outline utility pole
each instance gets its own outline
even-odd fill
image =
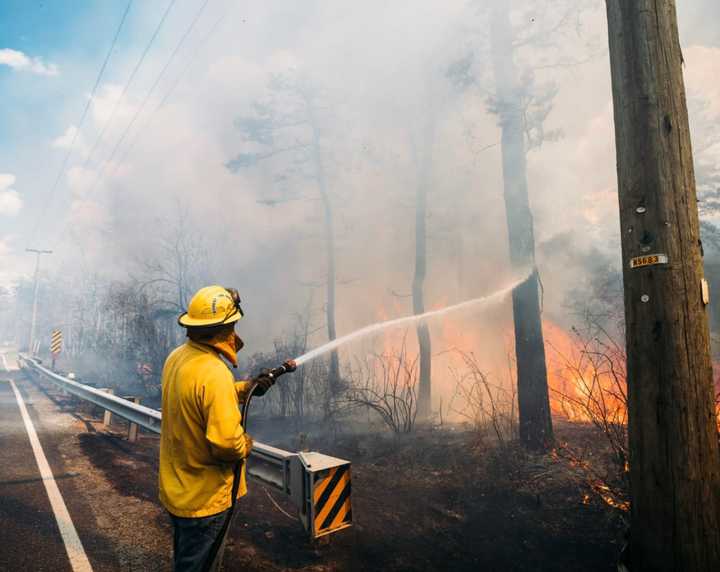
[[[720,458],[715,414],[707,312],[708,294],[704,279],[695,183],[675,0],[606,0],[607,8],[615,122],[626,328],[631,498],[630,569],[634,572],[699,571],[720,570]]]
[[[28,354],[33,355],[33,346],[35,339],[37,312],[37,308],[39,285],[39,275],[40,257],[44,254],[52,254],[52,250],[26,249],[26,252],[31,252],[36,254],[36,259],[34,283],[34,287],[33,306],[29,339]]]

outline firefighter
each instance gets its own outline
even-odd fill
[[[253,383],[246,381],[235,382],[228,363],[237,368],[237,354],[244,344],[235,332],[235,325],[243,316],[237,291],[219,286],[209,286],[199,290],[190,301],[187,311],[178,318],[179,324],[186,328],[188,340],[170,354],[165,363],[162,375],[162,420],[160,445],[159,494],[161,503],[169,511],[174,531],[174,570],[178,572],[216,570],[219,566],[236,499],[246,494],[244,460],[252,449],[253,439],[243,431],[239,406]],[[263,395],[274,383],[273,377],[263,374],[251,381],[258,383],[254,395]]]

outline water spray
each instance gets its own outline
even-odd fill
[[[525,277],[490,295],[470,300],[441,309],[431,311],[416,315],[381,322],[367,326],[349,334],[325,344],[292,360],[288,360],[281,365],[264,374],[276,381],[282,375],[295,371],[300,366],[351,341],[394,327],[416,323],[438,316],[502,300],[517,287],[526,282],[533,272],[529,272]],[[241,422],[243,429],[247,431],[249,405],[258,387],[258,382],[253,382],[242,405],[241,412]],[[234,511],[236,497],[241,477],[242,469],[245,459],[236,464],[233,470],[234,475],[231,493],[232,504],[230,511]],[[231,519],[228,518],[221,534],[223,538],[227,533],[227,528]]]
[[[520,279],[515,281],[506,287],[489,295],[469,300],[450,306],[441,309],[429,311],[424,313],[385,321],[370,325],[329,342],[296,358],[292,361],[296,366],[300,366],[336,348],[349,342],[396,326],[409,325],[443,315],[502,300],[516,288],[528,280],[534,270]]]
[[[271,370],[266,374],[274,380],[287,373],[293,372],[300,366],[347,343],[396,326],[409,325],[454,312],[464,310],[502,300],[516,288],[528,280],[534,271],[529,271],[524,277],[515,281],[509,285],[489,295],[469,300],[440,309],[426,312],[422,314],[393,319],[373,324],[331,341],[296,358],[285,362],[280,366]],[[242,406],[242,423],[245,428],[248,407],[258,385],[253,384]]]

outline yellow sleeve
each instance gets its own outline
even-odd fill
[[[205,437],[210,445],[213,456],[219,460],[229,462],[237,461],[245,458],[251,451],[247,450],[245,434],[242,427],[237,394],[233,384],[232,374],[227,370],[218,370],[217,374],[210,377],[203,387],[202,405],[206,423]]]
[[[242,405],[250,389],[252,382],[250,381],[236,381],[234,384],[235,390],[238,397],[238,402]]]

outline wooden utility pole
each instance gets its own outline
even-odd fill
[[[714,404],[709,336],[694,172],[675,6],[675,0],[606,0],[607,8],[615,119],[626,325],[631,491],[632,496],[630,567],[632,572],[653,571],[703,572],[720,569],[720,462]]]
[[[509,241],[511,265],[518,272],[534,271],[528,280],[514,290],[512,295],[515,339],[520,440],[533,450],[546,450],[554,440],[548,392],[546,361],[539,300],[538,276],[535,270],[535,250],[532,213],[530,209],[528,191],[524,118],[519,84],[514,61],[512,35],[508,2],[500,0],[492,9],[491,22],[491,37],[497,102],[502,134],[502,150],[504,193]]]
[[[52,250],[43,250],[26,248],[26,252],[34,253],[36,256],[36,261],[34,277],[34,287],[33,302],[31,322],[28,345],[28,355],[33,355],[34,353],[35,338],[36,332],[37,311],[39,287],[39,280],[40,258],[42,254],[52,254]]]

